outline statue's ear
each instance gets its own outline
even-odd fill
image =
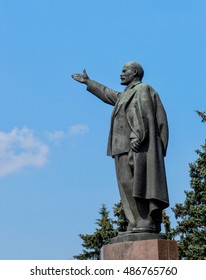
[[[138,73],[137,69],[134,69],[133,73],[135,73],[132,75],[137,76],[138,74]]]

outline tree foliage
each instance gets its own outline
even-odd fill
[[[110,218],[109,217],[109,212],[104,204],[103,204],[99,211],[100,217],[100,218],[96,220],[96,222],[97,226],[98,226],[93,234],[80,234],[80,237],[83,241],[82,247],[84,248],[82,253],[78,255],[75,255],[74,258],[80,260],[99,260],[100,258],[100,250],[102,246],[109,243],[111,239],[117,235],[117,231],[114,226],[114,221]]]
[[[173,229],[171,233],[173,237],[178,237],[178,247],[179,251],[180,259],[193,260],[201,260],[206,259],[206,141],[201,150],[197,150],[196,152],[198,156],[197,160],[189,165],[190,169],[190,182],[191,190],[185,192],[186,198],[184,203],[177,203],[173,209],[176,219],[178,219],[177,223],[177,227]]]
[[[116,227],[117,232],[125,232],[127,230],[128,222],[125,215],[123,208],[122,202],[120,200],[120,202],[115,204],[113,209],[114,213],[114,217],[118,218],[117,219],[117,220],[113,222],[115,223],[117,228]]]
[[[171,232],[171,226],[170,217],[167,215],[166,210],[163,210],[162,213],[162,220],[164,228],[165,234],[168,240],[172,239]]]
[[[205,112],[201,112],[197,110],[196,109],[197,114],[201,117],[202,121],[201,119],[202,122],[206,122],[206,117]]]

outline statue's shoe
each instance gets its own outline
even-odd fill
[[[159,233],[160,231],[155,227],[136,227],[132,229],[132,232],[135,233]]]

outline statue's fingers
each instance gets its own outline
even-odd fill
[[[88,78],[88,75],[85,68],[83,71],[83,74],[84,78]]]
[[[136,152],[140,151],[139,150],[139,146],[138,142],[135,142],[131,143],[132,150]]]
[[[131,144],[135,147],[139,147],[139,143],[138,142],[134,142]]]
[[[131,146],[133,150],[136,149],[135,143],[131,143]]]
[[[80,77],[80,75],[78,74],[73,74],[72,77],[74,79],[79,79]]]

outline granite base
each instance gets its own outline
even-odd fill
[[[101,249],[101,260],[178,260],[178,251],[177,242],[172,240],[158,239],[153,239],[149,240],[142,240],[132,241],[120,242],[104,245]]]

